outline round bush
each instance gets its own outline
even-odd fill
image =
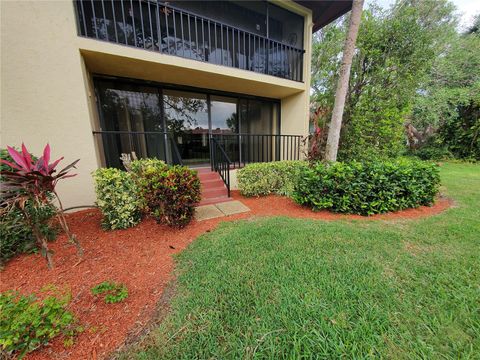
[[[175,227],[182,227],[188,224],[194,216],[195,205],[199,202],[201,197],[200,188],[200,181],[195,171],[183,166],[170,166],[161,161],[152,159],[132,161],[131,167],[139,190],[139,195],[142,202],[142,208],[145,213],[153,217],[160,223]]]
[[[286,195],[290,195],[293,191],[295,182],[296,182],[301,169],[307,168],[308,164],[306,161],[277,161],[279,162],[257,163],[248,164],[237,172],[238,184],[239,189],[242,195],[247,196],[263,196],[271,194]]]
[[[292,196],[297,203],[311,207],[313,210],[328,209],[335,212],[366,215],[388,212],[432,204],[438,191],[440,180],[437,165],[432,163],[409,159],[400,159],[387,161],[351,162],[346,163],[340,162],[329,164],[317,163],[311,167],[302,169]]]
[[[106,229],[123,229],[134,226],[141,220],[140,206],[137,187],[130,173],[113,168],[103,168],[96,170],[93,174],[95,184],[95,188],[97,200],[96,202],[104,217],[102,224]]]

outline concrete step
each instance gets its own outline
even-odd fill
[[[200,206],[214,204],[225,202],[233,201],[233,198],[229,198],[226,194],[225,196],[221,196],[212,198],[204,199],[201,200],[198,206]]]
[[[208,173],[202,173],[198,174],[199,178],[201,182],[212,180],[222,179],[218,173],[214,172],[210,172]]]
[[[213,180],[206,180],[201,182],[202,189],[206,189],[218,187],[223,187],[224,185],[224,184],[223,180],[219,179],[215,179]]]
[[[227,189],[224,187],[220,188],[216,188],[205,190],[204,189],[201,193],[202,198],[212,198],[222,196],[227,196],[228,194]]]
[[[198,174],[201,174],[213,172],[212,171],[210,167],[202,167],[200,168],[193,168],[193,170],[196,170]]]
[[[199,205],[205,205],[218,203],[220,202],[231,201],[232,199],[228,197],[228,192],[226,187],[220,175],[216,172],[212,172],[210,168],[207,167],[203,168],[197,168],[198,175],[201,183],[201,201]]]

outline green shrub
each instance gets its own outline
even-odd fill
[[[141,215],[139,207],[140,204],[136,185],[130,173],[113,168],[103,168],[96,170],[93,174],[95,184],[95,188],[97,200],[96,202],[103,215],[103,226],[107,229],[123,229],[134,226],[141,220]]]
[[[59,298],[52,296],[48,296],[44,299],[40,300],[34,295],[24,296],[15,292],[10,291],[0,294],[0,345],[5,353],[16,353],[20,359],[27,353],[47,343],[56,336],[61,334],[72,337],[76,330],[74,327],[75,320],[73,315],[65,308],[70,300],[70,296],[65,295]]]
[[[163,169],[167,169],[168,165],[163,161],[155,158],[147,158],[145,159],[141,159],[135,160],[130,163],[130,170],[134,175],[138,175],[142,173],[144,171],[149,168]]]
[[[194,214],[194,207],[200,200],[200,181],[195,171],[182,166],[169,166],[160,161],[148,159],[146,160],[137,160],[132,162],[131,166],[138,188],[143,207],[143,211],[147,214],[154,217],[158,222],[171,226],[182,227],[189,223]]]
[[[30,227],[27,223],[22,212],[18,209],[14,208],[3,215],[0,220],[0,265],[4,265],[9,259],[18,254],[31,251],[36,250],[36,239]],[[25,204],[26,210],[31,218],[38,226],[43,236],[50,241],[56,238],[58,231],[57,227],[51,224],[51,220],[56,214],[56,208],[52,205],[44,205],[46,204],[37,205],[30,201]],[[6,149],[0,149],[0,158],[13,163],[13,160]],[[16,171],[9,166],[0,162],[0,171]],[[6,205],[0,204],[1,207]],[[33,155],[32,159],[36,159]]]
[[[18,254],[28,252],[35,251],[37,247],[36,239],[31,229],[26,222],[23,213],[18,209],[12,209],[3,216],[0,221],[0,265],[4,265],[9,259]],[[26,204],[26,209],[33,220],[37,223],[42,234],[49,242],[56,238],[58,232],[58,228],[49,222],[56,214],[56,209],[51,205],[34,206],[30,200]]]
[[[305,161],[278,161],[280,162],[257,163],[248,164],[237,172],[238,184],[239,189],[242,195],[247,196],[262,196],[271,194],[290,195],[293,191],[295,182],[297,181],[300,170],[306,168],[309,164]]]
[[[432,160],[436,161],[452,159],[455,156],[449,151],[447,146],[443,142],[438,135],[434,135],[424,144],[420,148],[416,149],[410,149],[406,154],[415,156],[423,160]]]
[[[128,290],[126,285],[113,282],[106,281],[97,285],[91,289],[92,295],[105,295],[104,298],[105,303],[117,303],[122,301],[128,297]]]
[[[368,215],[417,207],[421,205],[431,205],[438,191],[440,179],[438,169],[435,164],[418,160],[404,159],[385,161],[373,161],[362,163],[353,161],[348,163],[337,162],[329,165],[318,163],[312,167],[302,169],[292,197],[297,203],[308,206],[315,210],[328,209],[335,212]]]

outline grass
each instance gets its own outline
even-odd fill
[[[456,206],[439,215],[419,220],[385,221],[313,221],[285,218],[270,218],[224,223],[216,230],[202,236],[178,257],[178,280],[170,314],[142,341],[120,355],[124,358],[151,359],[280,359],[317,358],[472,359],[480,357],[480,166],[471,164],[445,164],[441,169],[442,180],[448,195],[456,200]]]

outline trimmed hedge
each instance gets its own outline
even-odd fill
[[[154,217],[160,223],[175,227],[183,227],[190,222],[194,215],[195,205],[201,200],[200,185],[200,181],[195,171],[183,166],[170,166],[159,160],[151,159],[146,159],[142,160],[136,160],[131,163],[131,170],[139,191],[139,196],[142,200],[142,211],[147,214]]]
[[[123,229],[134,226],[140,222],[141,218],[141,213],[139,209],[140,204],[136,184],[133,180],[130,173],[114,168],[101,168],[93,172],[93,176],[95,183],[95,188],[97,200],[96,202],[104,217],[102,223],[103,227],[107,229]]]
[[[307,161],[277,161],[279,162],[257,163],[248,164],[237,172],[238,184],[239,189],[242,195],[247,196],[262,196],[271,194],[286,195],[291,195],[293,191],[295,183],[301,170],[308,167]]]
[[[297,203],[311,207],[313,210],[328,209],[334,212],[367,215],[382,213],[432,204],[439,189],[440,179],[437,165],[432,163],[409,159],[400,159],[387,161],[352,162],[344,163],[340,162],[329,164],[317,163],[311,167],[302,169],[292,197]]]

